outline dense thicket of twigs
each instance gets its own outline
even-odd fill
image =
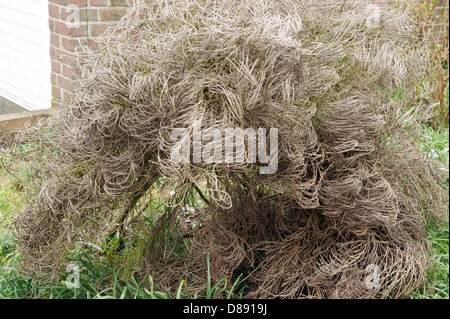
[[[155,182],[165,178],[159,191],[173,189],[176,194],[168,199],[170,206],[148,230],[149,234],[137,274],[151,274],[159,285],[173,287],[184,277],[193,291],[206,288],[206,257],[209,252],[212,281],[241,272],[248,274],[249,291],[246,297],[316,298],[367,298],[405,295],[423,282],[428,263],[429,249],[425,229],[430,214],[439,215],[445,211],[445,199],[440,186],[440,172],[423,156],[414,140],[419,129],[418,122],[431,116],[424,50],[414,36],[414,22],[402,8],[383,10],[377,23],[365,1],[323,0],[248,0],[244,1],[156,0],[147,5],[138,2],[126,17],[101,37],[99,53],[79,56],[83,59],[83,81],[72,102],[50,120],[21,134],[16,141],[33,143],[39,151],[32,153],[34,165],[31,173],[34,183],[28,206],[17,218],[19,244],[25,270],[43,280],[53,279],[64,264],[65,253],[80,240],[94,242],[115,225],[130,224],[134,213],[144,210],[147,203],[143,198],[155,193]],[[202,120],[202,128],[279,128],[279,169],[274,175],[259,175],[256,164],[175,163],[169,159],[172,142],[169,135],[173,128],[192,128],[196,120]],[[203,227],[195,228],[189,238],[174,231],[180,208],[197,188],[209,199]]]

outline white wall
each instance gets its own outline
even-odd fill
[[[0,95],[9,100],[28,110],[46,109],[51,107],[51,66],[49,50],[50,42],[50,33],[48,21],[48,0],[0,0]]]

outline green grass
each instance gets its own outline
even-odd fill
[[[430,240],[433,248],[433,255],[430,257],[434,268],[429,270],[428,271],[428,284],[423,288],[416,292],[412,297],[414,299],[449,299],[449,226],[448,223],[442,227],[442,225],[432,224],[428,231]]]
[[[188,291],[184,280],[181,280],[176,291],[158,291],[155,287],[152,277],[148,276],[139,280],[133,275],[125,277],[119,274],[116,268],[107,261],[102,261],[97,257],[92,258],[91,252],[87,250],[79,252],[77,257],[72,260],[77,269],[68,269],[66,278],[56,285],[46,285],[40,284],[27,277],[22,275],[16,266],[20,257],[12,243],[3,238],[0,244],[0,299],[20,299],[29,298],[52,299],[179,299],[183,298],[196,299],[200,298],[205,299],[227,298],[241,298],[243,288],[237,289],[241,278],[235,280],[232,285],[228,285],[228,281],[225,277],[213,284],[208,271],[207,278],[207,287],[205,291],[192,295]],[[209,258],[207,262],[209,266]]]
[[[0,236],[4,235],[3,234],[9,226],[12,218],[13,212],[18,210],[22,208],[24,199],[23,195],[21,191],[21,183],[15,182],[13,178],[9,176],[7,172],[3,169],[2,171],[0,168]]]
[[[443,167],[448,171],[449,159],[449,129],[441,126],[436,130],[428,125],[424,125],[422,137],[424,138],[424,142],[422,144],[422,148],[426,153],[428,157],[436,159],[442,163]]]
[[[442,223],[430,222],[428,229],[428,236],[433,248],[433,254],[430,256],[432,268],[428,270],[428,282],[426,286],[414,294],[411,298],[418,299],[449,299],[449,221]],[[429,126],[424,126],[424,138],[423,149],[429,157],[439,160],[442,164],[442,169],[446,170],[447,179],[443,187],[449,190],[449,181],[448,177],[449,161],[449,128],[441,127],[435,130]]]

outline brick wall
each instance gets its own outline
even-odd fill
[[[73,58],[74,48],[80,43],[89,45],[92,49],[96,49],[96,38],[105,31],[108,26],[113,24],[126,14],[128,9],[126,0],[49,0],[49,24],[51,32],[51,46],[50,50],[52,71],[51,76],[53,98],[52,103],[52,107],[60,107],[64,101],[66,103],[70,102],[71,93],[77,84],[76,75],[76,68]],[[446,13],[440,21],[433,27],[433,34],[438,35],[438,37],[443,38],[448,27],[448,0]],[[394,4],[394,0],[373,0],[373,3],[382,7]],[[435,13],[439,13],[446,0],[440,0]],[[428,1],[426,0],[416,0],[419,1]]]
[[[49,25],[51,33],[51,43],[50,52],[52,73],[51,71],[52,93],[52,107],[60,107],[62,103],[70,101],[71,93],[77,84],[75,63],[73,58],[74,52],[74,48],[80,44],[88,44],[92,49],[96,49],[96,38],[105,31],[107,27],[120,19],[128,11],[126,0],[49,0]]]
[[[441,44],[445,44],[445,38],[448,41],[449,16],[449,0],[439,0],[439,3],[436,5],[434,14],[436,20],[434,24],[427,27],[431,29],[430,32],[431,39],[429,41],[431,46],[437,43]]]

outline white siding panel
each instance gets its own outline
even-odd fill
[[[20,106],[32,104],[30,105],[39,105],[46,102],[29,92],[29,91],[27,86],[18,87],[17,85],[14,86],[10,85],[11,81],[5,82],[0,79],[0,87],[3,89],[0,89],[0,95],[1,95]],[[39,110],[39,108],[28,108],[28,110]],[[10,95],[9,91],[10,92],[14,92],[14,95]]]
[[[41,7],[42,1],[38,0],[37,1],[21,0],[7,0],[5,1],[1,1],[0,4],[0,10],[3,8],[7,8],[12,10],[21,11],[31,15],[39,15],[39,13],[42,13],[42,5]],[[22,8],[26,7],[26,9]]]
[[[42,19],[42,15],[33,14],[33,13],[28,14],[24,11],[20,11],[0,6],[0,9],[2,13],[3,20],[7,21],[11,23],[25,27],[32,31],[37,31],[40,33],[44,31],[40,29],[36,29],[36,26],[40,25]],[[15,1],[21,1],[17,0]]]
[[[46,109],[51,107],[51,88],[50,75],[51,70],[49,50],[50,42],[50,34],[48,24],[48,0],[0,0],[0,95],[12,101],[28,110]]]

